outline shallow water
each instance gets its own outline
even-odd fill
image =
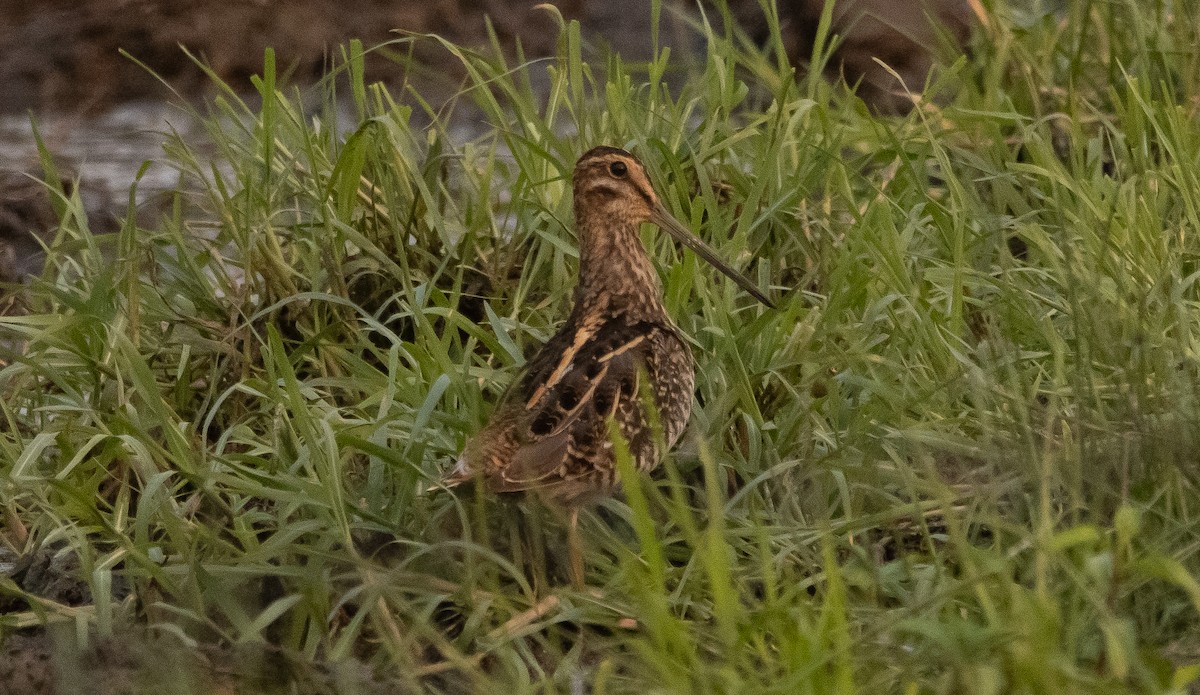
[[[145,160],[162,160],[162,143],[170,129],[178,130],[189,142],[201,142],[201,130],[191,117],[179,109],[157,101],[139,101],[117,105],[106,113],[93,117],[66,115],[39,116],[37,126],[46,145],[59,161],[75,170],[80,178],[108,191],[111,197],[109,202],[123,207],[128,198],[128,189]],[[23,170],[40,177],[41,171],[30,117],[23,115],[0,115],[0,160],[2,168]],[[139,203],[156,193],[174,188],[178,173],[160,161],[147,169],[139,186]]]

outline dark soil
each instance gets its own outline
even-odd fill
[[[120,626],[105,638],[92,633],[81,648],[72,624],[61,623],[49,628],[20,632],[0,638],[0,695],[69,695],[82,692],[91,695],[129,695],[146,693],[223,695],[246,694],[333,695],[349,692],[365,695],[397,695],[408,691],[384,680],[363,663],[351,659],[335,665],[313,664],[262,645],[250,645],[238,647],[192,646],[176,636],[134,626]]]
[[[122,54],[122,50],[150,67],[184,94],[203,94],[210,81],[180,47],[186,47],[223,78],[242,88],[261,68],[264,48],[275,47],[280,66],[290,66],[293,80],[302,83],[321,76],[331,49],[357,37],[369,47],[400,36],[396,31],[438,34],[463,45],[485,44],[489,18],[502,44],[511,47],[519,41],[528,57],[552,54],[558,37],[552,15],[529,0],[430,0],[426,2],[396,2],[392,0],[293,0],[282,12],[279,5],[259,0],[55,0],[0,0],[0,112],[23,112],[30,109],[96,112],[118,101],[168,95],[156,78]],[[972,23],[971,0],[840,0],[835,6],[832,30],[845,41],[832,71],[845,70],[849,82],[864,81],[863,97],[886,110],[906,107],[889,93],[897,87],[893,78],[872,60],[877,56],[892,66],[912,89],[921,88],[940,41],[930,17],[942,25],[951,44],[964,45]],[[554,0],[563,17],[582,21],[586,35],[607,37],[624,54],[646,55],[650,3],[629,3],[612,0]],[[784,42],[794,65],[807,63],[824,1],[820,0],[779,0]],[[758,0],[729,0],[738,20],[762,41],[768,38]],[[454,67],[431,41],[415,43],[419,62],[452,73]],[[396,65],[380,58],[371,63],[376,79],[399,79]],[[693,3],[676,0],[672,12],[664,12],[668,37],[676,16],[695,13]],[[721,16],[710,6],[709,17]]]
[[[485,12],[491,15],[501,40],[511,44],[519,36],[535,56],[552,50],[556,33],[549,13],[531,10],[532,3],[521,0],[441,0],[430,2],[395,2],[391,0],[292,0],[283,11],[274,3],[245,0],[44,0],[35,4],[22,0],[0,0],[0,15],[6,18],[0,33],[0,85],[0,111],[23,111],[29,108],[96,111],[118,101],[167,94],[154,77],[120,53],[121,49],[143,62],[185,94],[203,93],[208,81],[201,70],[179,49],[183,45],[210,65],[217,74],[239,86],[248,86],[248,77],[261,72],[264,48],[275,47],[280,66],[291,66],[293,78],[300,83],[319,77],[326,62],[327,51],[356,37],[369,46],[398,37],[391,30],[439,33],[461,43],[478,44],[486,39]],[[576,15],[582,0],[561,3],[564,14]]]

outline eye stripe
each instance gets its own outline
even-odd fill
[[[617,183],[610,179],[605,178],[603,179],[598,179],[587,188],[591,192],[603,192],[615,196],[622,195],[626,189],[626,187]]]

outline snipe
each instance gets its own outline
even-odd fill
[[[486,427],[469,441],[445,484],[449,486],[477,478],[493,493],[533,490],[548,502],[570,510],[569,539],[572,580],[579,587],[584,581],[577,526],[580,506],[615,492],[619,483],[608,421],[615,422],[639,470],[653,469],[683,433],[690,416],[694,394],[694,362],[686,341],[664,308],[660,282],[640,239],[640,224],[654,222],[770,307],[770,301],[749,281],[720,260],[714,251],[673,217],[660,202],[638,158],[621,149],[601,146],[591,149],[577,161],[573,178],[574,212],[580,248],[579,279],[569,320],[530,361],[502,398]],[[657,418],[646,412],[646,405],[657,409]]]

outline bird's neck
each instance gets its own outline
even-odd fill
[[[626,314],[636,319],[661,319],[667,316],[662,301],[662,288],[657,273],[640,239],[640,222],[623,218],[619,215],[593,214],[577,211],[580,257],[579,282],[575,291],[575,312],[605,311]]]

